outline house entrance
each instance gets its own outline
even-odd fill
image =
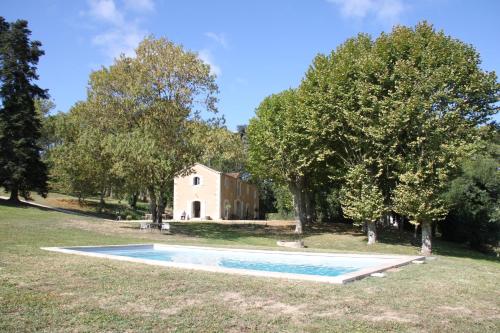
[[[200,214],[201,206],[200,201],[193,201],[192,206],[192,216],[195,218],[200,218]]]

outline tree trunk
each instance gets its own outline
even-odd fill
[[[102,212],[105,205],[104,197],[106,193],[106,189],[103,189],[100,194],[99,207],[99,212]]]
[[[421,223],[422,238],[422,242],[421,253],[423,255],[428,256],[432,254],[432,227],[430,222],[426,221],[425,221]]]
[[[293,195],[293,199],[295,218],[296,223],[295,234],[303,234],[303,228],[306,219],[304,199],[302,181],[298,181],[295,183],[290,184],[290,189]]]
[[[12,189],[11,190],[9,201],[16,204],[20,202],[19,197],[19,191],[17,187],[16,187]]]
[[[376,242],[377,235],[376,234],[376,223],[371,221],[367,221],[366,226],[367,226],[367,230],[368,244],[369,245],[375,244]]]
[[[149,201],[150,208],[150,212],[152,216],[152,219],[153,223],[156,223],[157,219],[157,205],[156,196],[154,192],[154,190],[150,189],[148,191],[150,199]]]
[[[432,234],[431,232],[432,238],[434,238],[436,237],[437,226],[437,222],[433,221],[432,224]]]
[[[157,204],[157,219],[158,227],[161,228],[162,221],[163,217],[162,216],[164,212],[165,207],[165,203],[163,198],[164,196],[164,192],[160,192],[159,196],[157,199],[158,203]]]
[[[401,237],[403,231],[404,225],[404,220],[402,216],[398,215],[396,215],[397,222],[398,226],[399,236]]]
[[[131,197],[130,203],[130,207],[134,209],[134,211],[137,207],[137,203],[139,195],[137,192],[134,192]]]

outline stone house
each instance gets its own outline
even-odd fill
[[[179,176],[174,179],[174,194],[173,217],[176,221],[185,219],[194,220],[210,220],[235,219],[239,220],[254,219],[258,218],[259,214],[259,198],[256,186],[241,179],[239,173],[223,173],[210,168],[197,162],[192,168],[193,172],[186,176]]]

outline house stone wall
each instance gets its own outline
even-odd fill
[[[228,219],[253,219],[258,217],[259,201],[257,189],[255,185],[247,183],[232,175],[219,172],[200,164],[195,164],[192,168],[192,173],[186,176],[178,177],[174,178],[174,203],[173,218],[180,221],[183,214],[191,220],[204,220],[208,217],[213,220]],[[193,201],[200,201],[200,218],[195,218],[193,214]],[[199,177],[201,183],[197,185],[193,183],[195,177]]]
[[[186,218],[195,219],[193,215],[193,201],[200,201],[200,220],[204,220],[207,216],[211,219],[220,219],[219,203],[220,191],[216,190],[220,187],[220,180],[221,174],[200,164],[196,164],[192,169],[194,173],[181,177],[174,178],[174,206],[173,219],[180,220],[183,213],[185,212]],[[195,177],[200,177],[200,184],[194,186],[193,181]]]
[[[258,217],[259,201],[257,189],[255,185],[246,182],[232,176],[225,174],[221,174],[221,207],[220,209],[223,219],[231,218],[238,219],[253,219]],[[240,205],[240,209],[238,211],[238,205]],[[240,185],[241,189],[237,190]]]

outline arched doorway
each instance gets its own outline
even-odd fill
[[[192,217],[195,218],[200,218],[201,214],[200,216],[201,209],[201,205],[200,201],[193,201],[192,206]]]

